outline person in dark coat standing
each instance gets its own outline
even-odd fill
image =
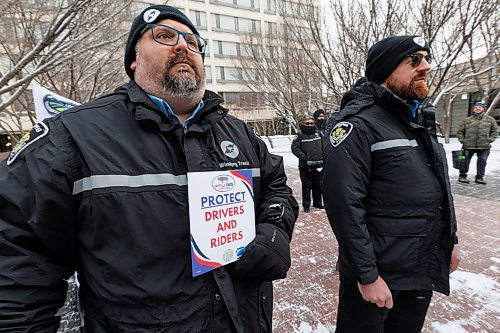
[[[299,170],[302,187],[302,203],[304,212],[309,212],[311,204],[311,190],[312,196],[313,207],[323,209],[323,205],[321,193],[321,175],[323,164],[323,140],[320,132],[316,127],[314,121],[314,117],[310,116],[305,116],[300,127],[300,131],[294,139],[291,146],[291,151],[299,160]]]
[[[339,244],[340,268],[339,304],[336,329],[336,333],[416,333],[421,331],[434,290],[449,295],[449,273],[457,269],[458,259],[455,212],[450,187],[445,153],[435,134],[435,119],[433,109],[424,102],[429,90],[427,84],[431,58],[429,44],[420,36],[390,36],[376,43],[369,49],[366,64],[366,82],[361,81],[343,96],[340,114],[328,126],[328,143],[325,147],[323,189],[327,215]]]
[[[291,263],[289,244],[299,208],[286,182],[282,158],[269,153],[263,140],[242,121],[228,114],[221,97],[206,89],[203,62],[206,43],[187,16],[173,6],[155,5],[144,9],[132,23],[125,52],[125,71],[131,80],[111,94],[64,112],[35,126],[0,165],[0,332],[56,332],[60,321],[58,311],[65,301],[67,286],[66,280],[77,270],[80,286],[79,292],[86,333],[117,332],[220,332],[259,333],[272,331],[273,280],[285,278]],[[232,202],[246,201],[254,208],[256,237],[245,248],[224,248],[225,265],[204,254],[195,241],[190,224],[191,193],[188,189],[199,189],[213,203],[203,213],[228,219],[214,224],[225,227],[209,235],[212,247],[235,242],[243,231],[235,225],[227,226],[225,221],[235,222],[245,206],[227,206]],[[210,195],[190,180],[192,173],[205,173],[215,185],[224,185],[220,195]],[[230,191],[237,179],[244,182],[253,200]],[[215,269],[196,276],[193,268],[200,262]]]
[[[485,114],[486,110],[486,105],[482,103],[475,103],[473,110],[473,115],[465,119],[461,122],[457,131],[457,138],[462,145],[466,155],[466,164],[464,168],[459,170],[459,176],[458,181],[462,183],[471,183],[467,178],[470,161],[473,155],[477,154],[477,167],[475,179],[475,183],[486,185],[487,183],[484,178],[487,160],[490,153],[491,145],[498,136],[496,122],[494,118]]]

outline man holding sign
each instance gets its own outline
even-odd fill
[[[286,179],[281,158],[269,153],[263,141],[241,121],[228,115],[219,96],[205,89],[203,62],[206,43],[189,19],[176,8],[161,5],[146,8],[133,22],[125,51],[125,69],[131,81],[114,92],[93,102],[78,106],[37,124],[0,168],[0,332],[55,332],[59,324],[57,312],[64,302],[67,287],[64,280],[77,271],[86,332],[270,332],[272,328],[272,280],[284,278],[290,265],[290,241],[298,209]]]

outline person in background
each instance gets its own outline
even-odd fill
[[[450,187],[445,153],[435,134],[435,118],[431,108],[422,104],[428,93],[427,81],[430,69],[431,56],[429,44],[420,36],[390,36],[377,42],[369,49],[366,64],[366,82],[360,81],[344,95],[338,116],[330,122],[327,130],[329,142],[325,145],[323,191],[328,218],[339,244],[340,270],[339,302],[336,329],[336,333],[416,333],[421,331],[434,290],[449,295],[449,276],[458,266],[458,256],[455,212]]]
[[[328,117],[323,109],[317,109],[313,114],[315,124],[321,135],[324,139],[327,123]]]
[[[323,205],[321,193],[321,173],[323,165],[323,141],[320,132],[316,127],[314,121],[314,117],[307,115],[303,119],[299,132],[294,139],[291,146],[291,151],[299,160],[299,170],[302,187],[302,205],[305,213],[310,212],[311,200],[311,190],[312,196],[313,207],[323,209]]]
[[[243,122],[228,114],[220,96],[205,89],[204,58],[206,43],[187,16],[173,6],[155,5],[144,9],[132,23],[125,51],[125,71],[131,80],[111,94],[89,103],[78,106],[36,125],[0,165],[0,332],[56,332],[60,319],[56,314],[65,301],[67,284],[64,280],[77,271],[86,332],[271,332],[273,299],[272,280],[285,278],[291,262],[289,244],[299,208],[286,182],[282,158],[271,154],[257,134]],[[256,226],[256,237],[245,249],[240,260],[193,278],[188,195],[188,172],[221,171],[249,168],[252,176]]]
[[[466,166],[459,170],[459,176],[458,181],[462,183],[471,183],[467,178],[470,161],[473,155],[477,154],[477,167],[475,179],[475,183],[486,185],[487,183],[484,179],[487,160],[490,153],[491,144],[498,137],[496,120],[492,117],[485,114],[486,110],[485,104],[481,103],[475,103],[473,110],[473,115],[465,119],[461,122],[457,131],[457,137],[462,146],[465,151],[466,161]]]

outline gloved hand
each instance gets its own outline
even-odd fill
[[[230,269],[231,275],[237,278],[262,281],[270,281],[285,278],[288,270],[291,265],[290,249],[288,236],[281,229],[274,225],[269,223],[261,223],[256,225],[256,238],[249,244],[248,244],[243,255]]]

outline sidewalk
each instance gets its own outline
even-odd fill
[[[451,295],[447,297],[435,292],[424,328],[423,333],[493,333],[500,332],[500,247],[500,173],[495,173],[487,176],[488,185],[470,184],[466,185],[460,184],[450,175],[456,208],[462,259],[459,269],[451,275]],[[336,314],[338,299],[338,274],[334,269],[337,256],[337,244],[324,211],[313,208],[309,214],[301,212],[295,228],[292,243],[292,267],[286,279],[275,283],[274,332],[279,333],[301,332],[306,333],[326,333],[335,331]],[[300,203],[300,182],[297,168],[287,167],[289,183]]]

